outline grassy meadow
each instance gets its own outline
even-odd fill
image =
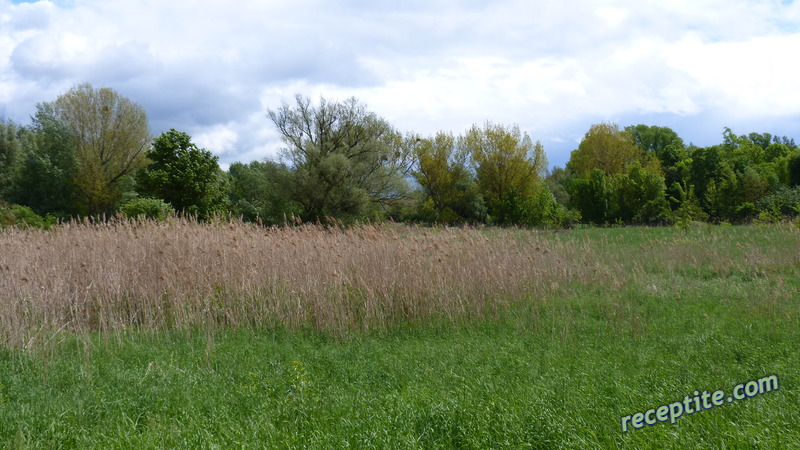
[[[800,448],[800,229],[793,224],[776,225],[582,229],[560,232],[489,228],[417,228],[385,223],[344,229],[311,225],[269,229],[237,222],[201,224],[174,218],[165,223],[130,222],[66,224],[47,231],[0,229],[0,447],[13,448],[295,448]],[[621,417],[681,401],[695,392],[723,390],[771,375],[778,377],[780,389],[657,424],[622,432]]]

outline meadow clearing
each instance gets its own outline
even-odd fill
[[[421,228],[387,223],[347,228],[314,226],[268,228],[237,222],[199,223],[173,218],[166,222],[124,222],[62,225],[48,231],[8,229],[0,231],[0,445],[10,448],[162,447],[459,448],[527,448],[800,447],[800,229],[795,225],[716,226],[699,224],[690,228],[591,228],[560,232],[491,228]],[[679,417],[675,424],[663,421],[623,432],[620,419],[706,391],[725,390],[772,374],[780,381],[777,390]]]

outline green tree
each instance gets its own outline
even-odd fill
[[[452,134],[440,132],[431,138],[418,140],[413,148],[417,168],[411,172],[414,178],[420,186],[425,196],[421,202],[423,219],[434,222],[447,223],[484,221],[486,214],[486,209],[476,182],[468,167],[468,154],[456,145],[456,139]]]
[[[788,178],[788,183],[789,187],[794,187],[800,185],[800,152],[796,152],[789,156],[786,161]]]
[[[558,203],[565,207],[570,204],[570,196],[568,190],[574,176],[575,175],[560,167],[555,167],[545,178],[546,183],[549,190],[551,192]]]
[[[545,189],[543,178],[547,168],[547,163],[543,148],[540,142],[533,143],[527,133],[522,133],[518,126],[506,127],[487,122],[482,129],[475,125],[460,139],[460,144],[470,156],[472,161],[482,195],[486,200],[490,215],[497,224],[512,224],[515,217],[519,217],[518,205],[535,196],[540,189]],[[508,201],[508,196],[515,196],[514,201]]]
[[[371,112],[354,98],[341,102],[330,102],[322,98],[318,106],[313,105],[309,99],[297,94],[294,107],[284,102],[277,110],[268,110],[268,114],[286,144],[283,153],[293,174],[287,186],[292,199],[301,206],[303,218],[307,220],[323,220],[327,217],[335,217],[347,220],[370,217],[408,196],[408,187],[404,177],[410,171],[411,155],[410,144],[385,120]]]
[[[616,190],[612,180],[608,178],[603,170],[596,168],[589,173],[587,177],[577,177],[572,180],[570,187],[570,193],[573,207],[578,210],[585,221],[595,224],[603,224],[615,216],[615,204]]]
[[[27,206],[40,215],[50,214],[60,217],[66,217],[77,214],[76,200],[78,194],[74,182],[78,169],[78,161],[76,155],[76,139],[72,128],[58,116],[52,104],[45,103],[37,105],[37,110],[32,119],[31,132],[22,134],[22,158],[10,190],[10,198],[12,202]]]
[[[790,154],[792,150],[788,145],[781,143],[771,143],[765,150],[765,158],[768,162],[772,162],[776,160],[786,156]]]
[[[85,212],[91,214],[110,213],[123,194],[124,178],[146,163],[144,154],[151,138],[146,113],[142,107],[109,88],[94,89],[89,83],[76,86],[56,99],[53,104],[57,116],[72,128],[75,140],[78,171],[75,180]]]
[[[755,203],[762,197],[767,194],[770,188],[768,180],[753,166],[748,166],[742,173],[738,174],[738,184],[742,201],[749,203]]]
[[[171,129],[154,140],[151,148],[146,154],[151,163],[140,171],[137,177],[139,193],[145,196],[162,199],[169,203],[177,210],[204,216],[220,209],[223,204],[223,177],[218,165],[218,158],[206,150],[198,148],[191,140],[189,134]]]
[[[618,219],[628,223],[644,223],[651,224],[665,221],[670,211],[668,202],[665,196],[665,186],[663,177],[642,167],[637,161],[629,166],[627,173],[616,175],[617,194],[618,204],[614,220]]]
[[[8,198],[13,181],[22,156],[21,144],[17,136],[19,128],[12,122],[0,117],[0,200]]]
[[[594,124],[586,134],[576,150],[572,152],[566,168],[580,177],[585,177],[595,169],[599,169],[608,174],[623,173],[629,164],[635,161],[642,161],[645,153],[637,145],[633,137],[629,132],[621,130],[618,125],[609,123]]]
[[[695,193],[702,203],[706,203],[706,192],[712,181],[715,188],[717,183],[715,180],[721,177],[724,170],[723,166],[727,164],[723,148],[720,146],[712,146],[705,148],[695,148],[692,153],[691,157],[692,161],[691,167],[690,182],[695,188]]]
[[[291,172],[285,165],[270,161],[260,162],[254,161],[248,164],[236,162],[230,165],[229,170],[230,179],[228,195],[231,209],[233,213],[251,221],[259,220],[266,224],[280,224],[287,218],[300,213],[299,207],[288,198],[285,187],[291,176]]]
[[[700,205],[700,203],[694,192],[694,187],[686,182],[682,184],[676,182],[670,187],[670,192],[675,192],[674,196],[670,195],[669,200],[673,209],[670,220],[687,229],[693,220],[705,220],[709,217]]]
[[[686,157],[685,152],[685,144],[675,131],[667,127],[651,126],[641,124],[633,126],[625,127],[625,131],[630,134],[637,146],[647,154],[652,155],[658,158],[663,168],[675,166],[678,162]]]

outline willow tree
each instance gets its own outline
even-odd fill
[[[533,142],[527,133],[522,133],[517,125],[507,127],[487,122],[483,128],[474,125],[458,142],[469,154],[475,171],[480,189],[488,205],[490,214],[497,223],[515,223],[523,220],[525,204],[538,195],[542,189],[546,189],[543,179],[547,169],[547,163],[543,147],[540,142]]]
[[[282,152],[292,173],[286,186],[293,201],[300,205],[305,219],[320,220],[330,217],[352,219],[370,216],[407,195],[404,177],[410,169],[410,151],[403,138],[388,122],[371,112],[354,98],[339,102],[330,102],[322,98],[317,106],[307,98],[297,94],[294,107],[284,102],[277,110],[268,110],[268,116],[272,120],[286,145]]]
[[[463,148],[458,146],[456,138],[450,133],[438,132],[434,137],[417,140],[413,148],[416,166],[412,174],[422,191],[424,198],[420,206],[420,213],[423,219],[441,223],[468,222],[476,222],[485,220],[486,212],[484,201],[474,177],[469,168],[469,155]]]
[[[127,177],[146,163],[145,154],[151,139],[147,116],[142,106],[132,101],[109,88],[94,89],[90,84],[80,84],[58,97],[53,103],[57,116],[72,128],[75,138],[78,171],[75,182],[84,212],[91,214],[106,213],[112,211],[123,192]]]

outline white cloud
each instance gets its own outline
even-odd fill
[[[146,107],[155,133],[174,128],[193,133],[196,142],[221,155],[226,163],[274,156],[281,144],[264,112],[299,93],[340,99],[355,96],[403,130],[431,133],[441,129],[459,132],[476,122],[516,123],[544,142],[551,163],[562,163],[576,140],[594,123],[613,119],[625,125],[655,118],[677,126],[702,123],[708,130],[690,126],[676,131],[701,135],[683,137],[688,141],[716,141],[724,125],[764,126],[764,116],[786,128],[773,130],[742,129],[800,136],[800,92],[794,80],[800,65],[793,56],[800,47],[800,3],[747,0],[614,0],[601,3],[589,0],[414,1],[401,4],[386,2],[301,0],[296,2],[237,1],[234,5],[207,1],[170,0],[115,1],[85,0],[15,4],[0,0],[0,106],[17,121],[25,122],[36,102],[49,101],[79,81],[111,87]]]
[[[193,141],[200,147],[218,154],[225,154],[230,152],[235,149],[238,138],[238,133],[227,126],[221,125],[216,125],[205,131],[198,134],[193,137]]]

